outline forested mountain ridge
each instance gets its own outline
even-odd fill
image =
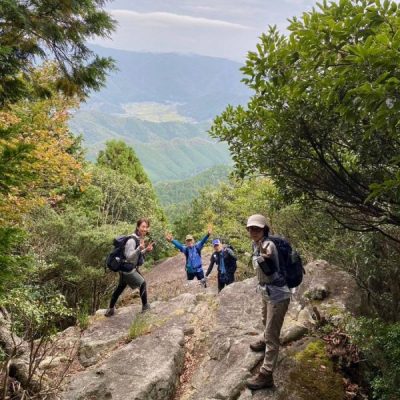
[[[115,59],[118,70],[108,75],[106,87],[91,96],[73,116],[69,126],[75,133],[83,135],[88,158],[93,160],[109,139],[123,140],[135,150],[151,180],[155,182],[170,180],[186,179],[216,165],[231,165],[231,160],[226,145],[210,138],[207,132],[210,126],[210,121],[229,104],[236,105],[245,103],[249,95],[248,89],[241,83],[240,64],[229,60],[194,55],[138,53],[98,47],[93,48],[100,54],[111,56]]]
[[[177,108],[180,114],[190,117],[197,121],[210,120],[225,109],[227,104],[244,104],[248,99],[250,90],[241,82],[242,76],[240,70],[241,64],[230,60],[196,55],[189,55],[169,53],[152,53],[136,52],[105,48],[98,46],[91,46],[97,54],[114,58],[118,70],[109,74],[106,87],[90,96],[85,107],[94,108],[109,113],[119,113],[123,111],[122,105],[128,103],[144,102],[177,103]]]
[[[189,202],[194,199],[200,190],[208,186],[210,186],[214,188],[218,186],[220,182],[228,180],[228,176],[231,170],[230,166],[220,165],[206,170],[191,178],[179,181],[170,181],[160,182],[154,185],[157,194],[160,201],[161,205],[166,206],[173,205],[182,202]]]
[[[151,180],[155,182],[170,180],[176,180],[188,178],[218,164],[231,164],[229,152],[225,144],[217,142],[209,137],[207,133],[208,123],[192,123],[171,121],[162,123],[141,120],[131,116],[115,116],[96,111],[78,111],[70,123],[71,130],[78,134],[83,134],[88,159],[94,160],[98,152],[104,148],[106,142],[112,139],[122,140],[133,147]]]

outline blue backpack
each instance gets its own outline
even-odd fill
[[[136,248],[140,245],[139,240],[136,236],[130,235],[128,236],[120,236],[114,239],[113,242],[114,248],[111,253],[107,256],[106,260],[106,264],[109,269],[114,272],[130,272],[136,267],[141,266],[144,262],[144,258],[141,252],[136,265],[134,265],[126,261],[124,252],[126,243],[130,239],[134,239],[136,243]]]
[[[286,283],[289,288],[293,288],[299,286],[303,279],[305,272],[301,258],[298,252],[292,248],[289,242],[285,238],[278,236],[274,236],[270,235],[272,236],[268,236],[268,240],[271,240],[275,245],[278,251],[280,268],[283,275],[285,279]]]

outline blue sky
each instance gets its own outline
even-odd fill
[[[110,40],[97,39],[92,42],[102,46],[135,51],[191,53],[232,59],[243,62],[248,51],[254,49],[260,34],[267,30],[268,25],[277,25],[280,31],[284,32],[288,23],[287,19],[296,16],[300,16],[303,12],[311,9],[315,2],[311,0],[118,0],[107,3],[106,8],[118,23],[117,29]]]

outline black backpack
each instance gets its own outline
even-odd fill
[[[136,248],[140,245],[139,240],[136,236],[130,235],[128,236],[120,236],[114,239],[113,242],[114,248],[111,252],[106,259],[106,264],[109,269],[114,272],[129,272],[133,270],[133,268],[140,266],[144,263],[144,258],[141,252],[140,254],[136,266],[126,261],[124,252],[126,243],[130,239],[134,239],[136,243]]]
[[[305,272],[301,258],[298,252],[292,248],[289,242],[285,238],[278,236],[268,236],[267,239],[272,241],[275,245],[278,251],[280,268],[283,275],[289,288],[293,288],[299,286],[303,279]]]

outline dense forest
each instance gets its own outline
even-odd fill
[[[151,219],[151,238],[158,244],[144,267],[169,254],[164,235],[169,228],[180,240],[188,233],[200,237],[210,222],[214,228],[213,235],[233,245],[245,267],[250,249],[244,222],[251,213],[262,213],[267,216],[273,232],[286,236],[306,260],[324,258],[351,274],[368,296],[369,308],[363,317],[347,319],[342,328],[363,353],[366,362],[365,379],[370,385],[371,398],[389,400],[400,399],[400,281],[399,276],[400,230],[400,95],[400,9],[395,1],[341,0],[336,3],[323,2],[318,8],[291,20],[287,35],[281,35],[274,26],[261,36],[255,52],[249,52],[241,73],[253,96],[247,106],[228,107],[213,123],[210,132],[215,139],[227,142],[234,162],[233,175],[228,181],[224,167],[192,181],[158,184],[156,192],[133,148],[119,140],[109,141],[93,162],[85,161],[81,138],[69,129],[71,114],[93,89],[98,91],[114,64],[111,59],[97,56],[84,43],[91,35],[110,36],[115,23],[103,9],[104,1],[45,1],[25,2],[7,0],[0,3],[0,201],[0,392],[4,399],[42,399],[57,390],[58,382],[50,383],[37,374],[38,358],[50,350],[52,334],[72,325],[84,327],[88,316],[106,304],[115,278],[104,270],[104,261],[114,237],[132,232],[136,219],[145,216]],[[243,267],[240,272],[241,279],[251,276],[252,271]],[[175,210],[161,206],[177,202]],[[19,385],[10,385],[10,378],[18,381]]]

